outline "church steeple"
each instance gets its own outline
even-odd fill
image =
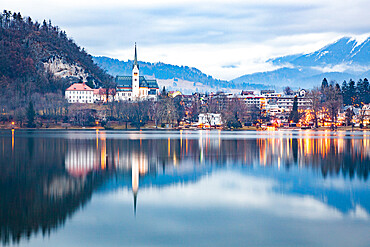
[[[140,83],[139,68],[137,58],[137,53],[136,42],[135,45],[135,54],[133,67],[132,72],[132,95],[135,100],[139,98],[140,96]]]
[[[135,43],[135,54],[133,67],[135,67],[135,66],[139,69],[138,63],[137,60],[137,54],[136,41]]]

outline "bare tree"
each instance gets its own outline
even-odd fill
[[[293,90],[288,86],[286,87],[285,87],[283,91],[285,95],[292,95],[293,94]]]
[[[332,123],[332,129],[335,126],[339,109],[342,105],[342,95],[339,86],[332,83],[331,84],[331,85],[323,89],[323,93],[325,97],[326,101],[324,102],[324,106],[328,109],[329,115],[331,119]]]
[[[247,108],[246,105],[243,100],[241,100],[237,98],[233,98],[228,101],[227,106],[222,113],[222,116],[224,124],[227,128],[238,128],[243,127],[241,123],[244,119],[246,112]]]
[[[348,107],[346,111],[345,112],[345,116],[346,126],[352,125],[352,120],[354,115],[355,115],[353,111],[352,107]]]
[[[318,88],[316,87],[311,90],[310,90],[308,94],[308,98],[311,102],[311,108],[314,119],[314,125],[316,129],[318,126],[318,113],[320,110],[322,106],[321,99],[321,90]]]

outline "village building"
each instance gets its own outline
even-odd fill
[[[99,88],[101,89],[94,89],[93,97],[94,101],[94,103],[105,102],[107,102],[107,96],[108,94],[108,102],[113,102],[115,99],[116,89],[109,89],[107,94],[107,89]]]
[[[202,113],[198,115],[198,119],[199,117],[198,126],[208,126],[210,127],[221,126],[222,124],[221,114],[215,113]]]
[[[159,87],[156,79],[147,79],[143,76],[140,76],[139,65],[138,66],[136,43],[135,45],[135,54],[133,67],[132,72],[132,76],[116,76],[115,81],[117,85],[116,89],[109,89],[108,94],[106,89],[93,89],[88,86],[84,83],[75,83],[68,88],[65,92],[65,97],[69,103],[93,103],[118,101],[122,101],[129,100],[127,101],[146,100],[156,100],[159,93]]]
[[[117,85],[116,95],[115,100],[121,101],[122,100],[155,100],[159,93],[159,87],[157,82],[155,79],[153,80],[146,79],[144,76],[140,76],[139,66],[137,60],[137,54],[136,43],[135,45],[135,51],[134,62],[131,76],[116,76],[115,81]]]
[[[68,101],[70,103],[94,103],[94,90],[92,89],[84,83],[75,83],[65,90],[65,97]]]

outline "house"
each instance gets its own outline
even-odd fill
[[[93,98],[94,99],[94,103],[105,102],[107,102],[107,89],[99,88],[101,89],[94,89]],[[108,92],[108,100],[109,102],[113,102],[115,99],[116,90],[114,89],[109,89]]]
[[[197,117],[199,118],[198,125],[201,126],[220,126],[222,125],[221,114],[213,113],[202,113]]]
[[[65,90],[65,97],[68,101],[70,103],[94,103],[94,90],[92,89],[84,83],[75,83]]]

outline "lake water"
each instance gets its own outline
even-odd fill
[[[269,132],[209,131],[51,131],[2,130],[0,136],[0,244],[8,246],[190,246],[370,246],[370,132],[284,131]]]

